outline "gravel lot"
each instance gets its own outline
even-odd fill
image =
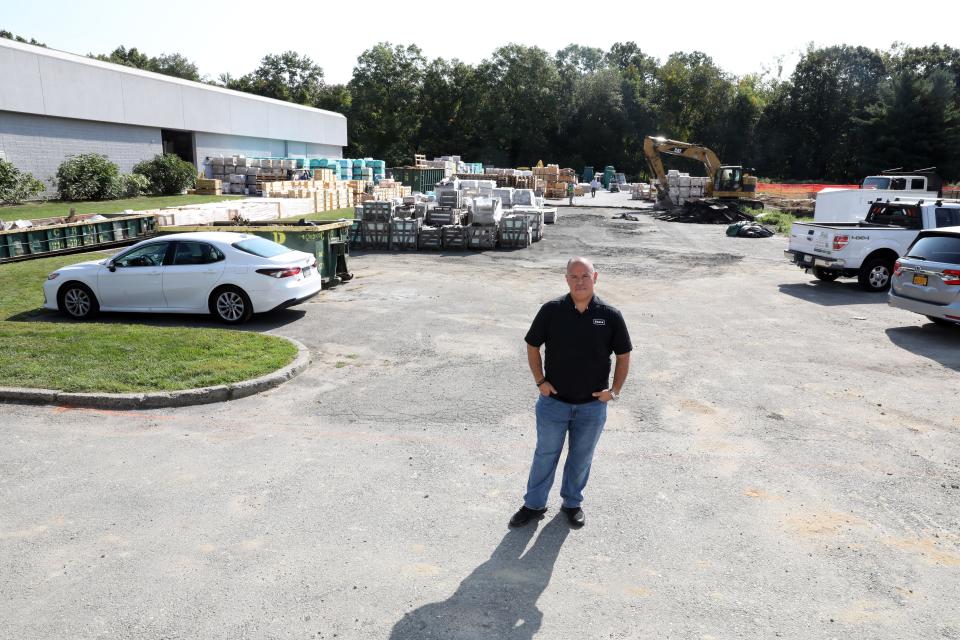
[[[0,638],[341,638],[410,640],[432,638],[763,638],[960,638],[960,400],[960,334],[887,306],[885,296],[860,292],[853,280],[822,284],[783,261],[784,237],[756,240],[726,238],[723,227],[615,219],[615,209],[562,208],[559,223],[529,250],[472,253],[355,253],[350,260],[356,279],[299,307],[256,320],[249,328],[289,335],[310,347],[315,361],[304,375],[271,392],[231,403],[161,411],[121,412],[0,404]],[[586,494],[587,527],[572,532],[559,512],[558,479],[547,518],[536,527],[508,531],[506,521],[520,504],[533,444],[534,387],[526,367],[522,338],[540,303],[564,292],[563,266],[573,253],[593,258],[600,274],[597,294],[622,309],[635,342],[632,371],[621,400],[612,406]]]

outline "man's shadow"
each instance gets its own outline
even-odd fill
[[[463,580],[454,594],[446,601],[428,604],[406,614],[393,628],[389,640],[452,640],[460,638],[499,640],[530,640],[540,628],[543,615],[535,604],[549,583],[560,549],[570,530],[566,517],[558,513],[542,530],[531,548],[523,552],[537,528],[530,525],[508,531],[489,559]]]

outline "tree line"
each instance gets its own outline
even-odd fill
[[[960,180],[960,49],[937,45],[913,47],[897,42],[885,51],[846,45],[807,49],[788,78],[771,69],[738,77],[723,70],[704,52],[676,52],[663,61],[646,54],[635,42],[621,42],[606,50],[572,44],[552,54],[538,47],[511,44],[499,48],[475,66],[456,59],[427,59],[416,45],[377,44],[360,55],[347,84],[325,83],[323,68],[295,51],[266,55],[256,69],[238,78],[225,73],[215,79],[200,77],[195,64],[178,54],[153,57],[124,46],[95,58],[342,113],[348,118],[348,155],[384,158],[390,166],[410,163],[415,152],[436,155],[459,154],[467,160],[508,167],[529,166],[540,160],[573,167],[613,165],[632,176],[647,170],[641,147],[647,134],[706,144],[726,163],[753,167],[759,176],[775,180],[851,182],[881,170],[900,167],[909,170],[935,166],[946,180]],[[697,166],[677,165],[696,172]]]

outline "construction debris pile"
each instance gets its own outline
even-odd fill
[[[423,196],[407,195],[399,205],[394,200],[373,200],[364,202],[356,210],[356,218],[350,230],[350,242],[355,248],[406,250],[478,250],[500,248],[525,248],[542,239],[544,224],[556,222],[556,208],[544,206],[542,198],[537,197],[532,189],[517,189],[510,187],[497,187],[493,180],[461,180],[454,178],[437,185],[432,200]]]
[[[722,200],[715,198],[703,198],[695,200],[688,200],[681,207],[677,207],[655,214],[656,219],[677,222],[707,224],[729,224],[743,220],[754,221],[755,217],[751,214],[744,211],[736,201]]]

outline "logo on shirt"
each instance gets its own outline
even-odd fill
[[[605,319],[595,318],[597,319],[593,319],[593,324],[599,326],[603,326],[607,323],[605,323]]]

